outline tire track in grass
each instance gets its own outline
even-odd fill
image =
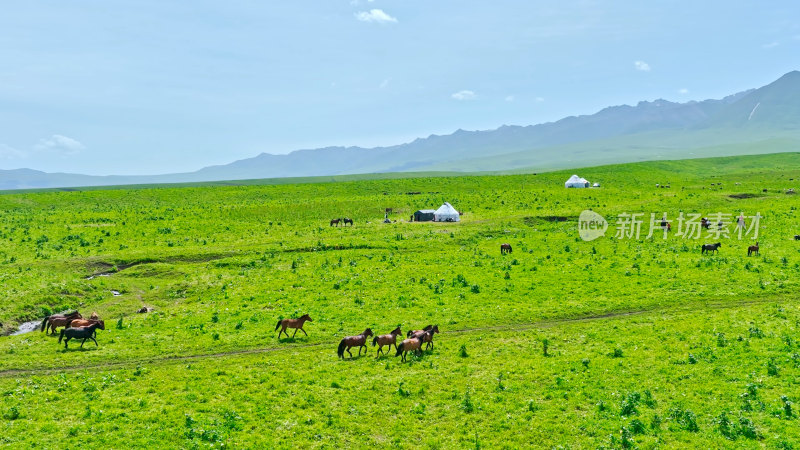
[[[479,333],[489,331],[522,331],[540,328],[550,328],[564,325],[598,321],[661,313],[682,313],[701,312],[700,308],[717,310],[732,309],[777,301],[776,298],[750,300],[706,302],[646,309],[614,311],[571,318],[558,318],[532,322],[468,328],[444,331],[440,334],[449,335]],[[183,355],[158,356],[121,361],[83,365],[31,368],[21,369],[15,368],[0,370],[0,378],[21,377],[88,370],[112,370],[156,363],[165,364],[247,355],[260,354],[320,347],[336,347],[337,341],[254,348],[221,352]]]

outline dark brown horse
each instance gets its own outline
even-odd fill
[[[347,351],[351,358],[354,357],[350,351],[350,348],[355,347],[359,347],[358,355],[360,356],[361,351],[363,347],[366,354],[367,349],[366,345],[367,337],[374,335],[371,329],[368,327],[365,331],[358,335],[354,336],[348,336],[342,339],[338,347],[337,353],[340,358],[344,358],[344,351]]]
[[[800,241],[800,235],[795,235],[794,238],[794,240],[796,240]]]
[[[390,350],[393,344],[397,350],[397,344],[396,342],[397,336],[402,335],[401,327],[399,326],[393,330],[389,334],[377,336],[373,339],[372,346],[379,345],[379,347],[376,353],[376,357],[382,353],[382,346],[387,345]]]
[[[701,217],[701,228],[708,229],[710,228],[710,222],[707,218],[703,217],[702,219]]]
[[[342,219],[332,219],[330,222],[330,226],[338,226],[341,220]]]
[[[721,247],[721,243],[717,243],[713,244],[703,244],[701,247],[701,254],[705,254],[706,252],[710,253],[713,252],[717,252],[719,247]]]
[[[759,256],[759,246],[758,241],[755,245],[751,246],[748,247],[748,257],[754,254],[757,256]]]
[[[428,335],[432,332],[429,330],[424,332],[423,331],[423,335],[419,335],[409,338],[403,340],[397,347],[397,351],[395,357],[402,355],[402,361],[405,362],[406,360],[406,354],[410,351],[414,351],[418,355],[422,353],[421,347],[424,339],[424,335]]]
[[[439,333],[438,325],[435,325],[429,328],[427,326],[425,330],[416,331],[409,337],[421,337],[426,344],[426,350],[430,349],[432,350],[434,346],[432,341],[434,333]]]
[[[72,320],[77,319],[81,319],[82,317],[78,311],[75,311],[68,314],[59,314],[47,316],[43,319],[41,326],[41,331],[45,331],[49,328],[53,335],[56,333],[56,327],[67,327]]]
[[[433,325],[427,325],[421,330],[411,330],[407,333],[407,337],[412,337],[412,336],[417,334],[421,334],[426,331],[433,329]]]
[[[306,321],[313,322],[313,319],[307,314],[305,314],[299,318],[293,319],[285,319],[279,320],[276,326],[275,330],[281,329],[279,332],[278,338],[280,338],[281,333],[285,333],[288,339],[289,336],[287,331],[286,333],[286,328],[294,328],[295,330],[292,339],[295,336],[298,329],[308,336],[303,327],[303,326]]]
[[[351,227],[353,224],[353,220],[349,218],[344,218],[343,221],[343,226],[347,226],[348,222],[349,223]]]
[[[511,245],[507,243],[503,243],[500,247],[501,251],[501,254],[512,253],[512,249]]]
[[[65,349],[68,348],[68,343],[70,339],[82,339],[81,348],[87,339],[91,339],[98,346],[96,339],[94,338],[95,330],[100,327],[100,323],[95,323],[87,327],[67,328],[61,331],[58,342],[61,343],[62,339],[65,338],[64,342],[65,344]]]

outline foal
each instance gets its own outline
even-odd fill
[[[397,336],[402,335],[400,325],[388,334],[377,336],[374,338],[372,343],[374,347],[377,343],[379,346],[376,357],[383,353],[382,348],[386,344],[390,350],[393,344],[397,350],[397,344],[396,342]]]
[[[279,332],[278,338],[280,339],[281,333],[285,333],[288,339],[289,336],[287,331],[286,333],[286,328],[293,328],[295,329],[294,333],[291,338],[294,338],[298,329],[308,336],[303,327],[305,321],[313,322],[313,318],[310,318],[309,314],[305,314],[299,318],[295,319],[285,319],[279,320],[276,326],[275,330],[281,329]]]
[[[360,355],[362,348],[364,349],[366,354],[367,346],[366,348],[367,337],[374,335],[371,329],[367,328],[365,331],[358,335],[354,336],[348,336],[342,339],[337,349],[338,356],[343,359],[345,349],[352,359],[353,355],[350,351],[350,348],[355,347],[359,347],[358,355]]]

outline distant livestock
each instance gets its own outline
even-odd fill
[[[501,254],[512,253],[512,249],[511,245],[507,243],[503,243],[500,247],[501,251]]]
[[[701,247],[701,254],[709,253],[713,252],[717,252],[720,247],[721,247],[721,243],[717,243],[713,244],[703,244]]]
[[[278,334],[278,338],[280,338],[281,334],[285,332],[287,339],[289,336],[287,331],[286,333],[286,328],[294,328],[295,330],[291,338],[293,338],[296,334],[297,330],[303,331],[306,336],[308,336],[303,327],[303,326],[306,321],[313,322],[313,319],[307,314],[305,314],[299,318],[293,319],[282,319],[278,321],[275,330],[281,329]]]
[[[758,241],[755,245],[751,246],[748,247],[748,257],[754,254],[757,256],[759,255],[759,246]]]

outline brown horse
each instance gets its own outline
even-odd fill
[[[353,220],[349,218],[344,218],[343,221],[343,226],[347,226],[348,222],[349,223],[351,227],[353,224]]]
[[[330,222],[330,226],[334,226],[334,225],[338,226],[341,220],[342,219],[332,219]]]
[[[503,243],[500,247],[501,251],[501,254],[512,253],[512,249],[511,245],[507,243]]]
[[[378,343],[379,347],[376,353],[376,357],[382,353],[382,346],[387,345],[390,350],[393,344],[397,350],[397,344],[396,342],[397,336],[402,335],[401,327],[399,326],[393,330],[389,334],[377,336],[373,339],[372,345],[374,346]]]
[[[354,357],[350,351],[350,348],[355,347],[359,347],[358,355],[360,355],[362,348],[367,351],[366,343],[367,341],[367,337],[374,335],[371,329],[367,328],[365,331],[358,335],[354,336],[348,336],[342,339],[338,347],[337,353],[340,358],[344,359],[344,351],[347,351],[351,358]]]
[[[414,351],[418,355],[422,353],[421,346],[424,339],[423,335],[418,335],[413,337],[405,339],[397,346],[397,351],[395,357],[402,355],[402,362],[406,362],[406,354],[410,351]],[[425,336],[432,332],[430,330],[423,332]]]
[[[287,331],[286,333],[286,328],[294,328],[295,330],[292,339],[295,336],[298,329],[308,336],[303,327],[305,321],[313,322],[313,319],[307,314],[305,314],[299,318],[295,319],[285,319],[279,320],[276,326],[275,330],[281,329],[279,333],[278,338],[280,338],[281,333],[285,333],[288,339],[289,336]]]
[[[45,331],[49,328],[53,335],[56,333],[56,327],[67,327],[70,322],[75,319],[81,319],[82,317],[78,311],[75,311],[68,314],[59,314],[47,316],[43,319],[41,326],[41,331]]]
[[[434,325],[427,325],[421,330],[411,330],[407,333],[407,337],[411,337],[418,334],[422,334],[424,332],[432,329]]]
[[[431,326],[427,327],[424,331],[415,331],[411,337],[422,337],[424,343],[426,343],[426,350],[430,349],[432,350],[434,346],[432,341],[434,333],[439,333],[438,325]]]
[[[92,325],[96,323],[100,325],[97,328],[101,330],[105,330],[104,320],[94,319],[75,319],[70,322],[67,328],[72,328],[87,327]]]
[[[759,256],[759,246],[758,241],[755,245],[751,246],[748,247],[748,257],[754,254],[757,256]]]

